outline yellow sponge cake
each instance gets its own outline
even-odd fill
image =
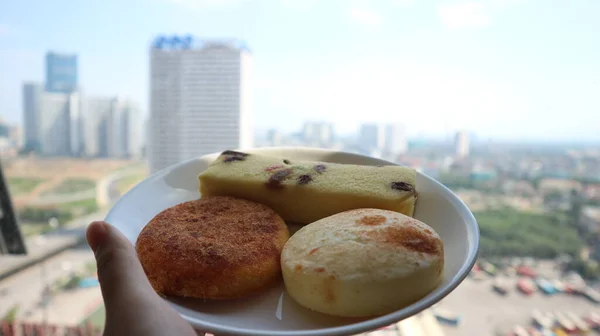
[[[374,208],[395,211],[412,217],[417,195],[415,182],[417,173],[412,169],[400,166],[365,166],[303,161],[295,161],[269,156],[231,151],[225,151],[212,163],[208,169],[199,175],[200,193],[204,196],[228,196],[241,198],[264,204],[276,211],[282,218],[288,221],[306,224],[344,211],[361,208]]]

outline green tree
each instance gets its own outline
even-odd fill
[[[588,280],[596,280],[600,279],[600,268],[597,262],[593,261],[587,261],[580,258],[574,258],[571,262],[567,264],[566,269],[569,271],[574,271],[580,274],[584,278]]]
[[[19,310],[19,304],[14,304],[8,311],[4,316],[2,319],[2,321],[10,322],[14,322],[16,320],[16,316]]]
[[[511,256],[530,256],[542,258],[554,258],[561,254],[567,254],[576,257],[583,246],[583,242],[576,230],[565,218],[565,214],[540,214],[521,212],[512,209],[506,208],[504,209],[487,211],[475,213],[481,232],[480,253],[482,257]]]
[[[575,189],[572,189],[570,195],[570,208],[568,212],[568,215],[570,219],[572,224],[577,228],[579,233],[582,234],[584,233],[584,228],[580,225],[582,208],[584,203],[583,199]]]

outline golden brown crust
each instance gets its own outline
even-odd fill
[[[378,225],[382,224],[386,222],[386,218],[384,216],[378,215],[374,215],[372,216],[365,216],[358,220],[357,223],[358,224],[366,225],[371,226]]]
[[[136,243],[137,253],[151,284],[159,294],[201,298],[206,299],[225,299],[241,297],[251,294],[269,285],[280,277],[280,253],[289,236],[285,222],[271,209],[261,204],[231,197],[215,196],[183,203],[167,209],[155,216],[141,232]]]
[[[435,236],[433,236],[431,231],[427,229],[423,230],[413,226],[405,226],[401,227],[391,226],[380,230],[366,232],[366,236],[382,243],[398,246],[402,246],[410,250],[417,252],[436,255],[440,255],[443,251],[443,246],[441,240]]]

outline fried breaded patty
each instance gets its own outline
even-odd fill
[[[268,286],[281,277],[280,254],[283,246],[289,237],[287,226],[280,216],[267,206],[250,201],[229,197],[215,196],[187,202],[169,208],[156,215],[144,228],[137,239],[136,250],[148,278],[153,287],[159,294],[219,300],[237,298],[252,294]]]

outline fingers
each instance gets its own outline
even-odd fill
[[[87,237],[88,243],[94,252],[97,264],[99,280],[106,311],[106,322],[104,335],[142,335],[146,336],[163,335],[197,335],[191,326],[186,322],[164,301],[155,292],[148,281],[132,244],[115,228],[104,222],[92,222],[87,229]]]
[[[115,228],[105,222],[92,222],[87,229],[87,237],[88,243],[94,252],[97,264],[99,282],[107,310],[125,304],[131,304],[131,301],[140,298],[147,297],[147,295],[156,295],[148,281],[132,244]]]

